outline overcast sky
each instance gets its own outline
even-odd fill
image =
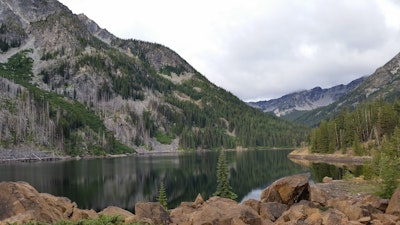
[[[364,75],[369,75],[400,52],[400,0],[394,0],[196,0],[60,0],[76,14],[83,13],[116,36],[126,39],[130,38],[159,43],[174,50],[211,81],[236,95],[244,101],[277,98],[289,93],[319,86],[325,88],[351,81]]]

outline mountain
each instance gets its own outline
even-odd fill
[[[299,145],[306,131],[303,127],[261,112],[248,106],[234,95],[211,83],[175,52],[163,45],[136,40],[124,40],[114,36],[84,15],[76,15],[56,0],[0,0],[0,148],[10,149],[25,146],[38,149],[50,150],[69,155],[100,154],[151,150],[192,149],[206,149],[267,146],[272,147]]]
[[[341,111],[348,109],[353,109],[362,102],[371,102],[375,100],[381,100],[387,102],[392,102],[400,97],[400,52],[385,64],[377,69],[374,73],[365,78],[355,89],[341,96],[338,100],[327,106],[312,110],[293,118],[293,121],[309,125],[314,125],[319,124],[322,119],[328,120],[330,117],[335,115]]]
[[[365,78],[361,77],[353,81],[346,85],[341,84],[330,88],[324,89],[320,87],[316,87],[310,90],[306,90],[293,93],[285,95],[279,98],[266,101],[250,102],[248,104],[265,112],[272,112],[278,116],[283,116],[290,117],[290,114],[300,111],[308,111],[322,107],[330,104],[336,101],[343,95],[351,91],[357,87],[363,82]]]

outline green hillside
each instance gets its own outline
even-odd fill
[[[1,84],[0,113],[0,140],[3,148],[17,148],[22,145],[35,146],[40,149],[57,151],[62,154],[75,155],[118,153],[164,149],[201,149],[283,147],[298,146],[308,130],[301,126],[261,112],[248,106],[234,95],[211,83],[176,53],[163,45],[134,40],[122,40],[99,28],[94,22],[82,15],[75,15],[56,1],[49,1],[46,5],[38,1],[35,6],[41,10],[32,10],[26,5],[16,5],[17,9],[10,8],[9,14],[13,16],[14,22],[12,26],[6,19],[0,16],[0,22],[3,28],[0,37],[4,46],[0,58],[3,62],[0,68]],[[25,19],[19,17],[25,13],[29,13],[32,19],[27,25]],[[17,37],[18,45],[14,43],[16,32],[24,34]]]

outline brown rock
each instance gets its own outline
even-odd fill
[[[314,213],[310,215],[305,219],[304,223],[307,224],[318,225],[322,225],[322,215],[319,211],[318,213]]]
[[[258,201],[254,199],[249,199],[245,201],[241,204],[248,206],[252,208],[259,214],[260,214],[260,201]]]
[[[396,189],[394,193],[391,197],[387,208],[386,211],[387,214],[396,215],[396,216],[400,216],[400,187]]]
[[[386,199],[381,199],[373,195],[369,194],[367,195],[365,195],[360,202],[363,208],[367,209],[369,213],[369,215],[373,213],[381,213],[386,211],[388,204],[389,201]]]
[[[276,202],[263,202],[265,203],[261,203],[260,206],[259,215],[260,215],[262,219],[268,219],[272,221],[274,221],[282,215],[288,207],[284,204]]]
[[[329,209],[323,213],[322,222],[322,224],[327,225],[347,225],[349,222],[346,216],[341,212],[335,209]]]
[[[27,223],[30,221],[36,220],[35,219],[33,214],[33,210],[31,210],[8,218],[2,221],[0,221],[0,225],[20,224]]]
[[[376,225],[378,220],[381,224],[390,225],[396,225],[396,221],[399,221],[400,219],[400,218],[394,215],[386,214],[378,213],[380,214],[372,214],[372,218],[374,222]]]
[[[358,222],[362,223],[363,224],[369,224],[371,220],[371,217],[367,216],[368,217],[363,217],[358,220]]]
[[[140,218],[146,218],[150,219],[156,224],[163,224],[165,225],[171,223],[171,219],[168,213],[162,205],[158,202],[139,202],[135,204],[135,214]]]
[[[310,201],[314,203],[316,203],[322,206],[326,206],[327,202],[327,201],[329,198],[329,194],[325,191],[321,189],[315,185],[311,185],[310,188]]]
[[[91,219],[98,219],[98,214],[93,210],[86,210],[75,208],[73,209],[73,213],[70,219],[70,220],[75,221]]]
[[[310,215],[316,212],[320,213],[320,210],[314,206],[311,202],[304,200],[300,202],[291,206],[289,209],[282,213],[282,214],[275,222],[275,224],[303,224],[309,215]]]
[[[49,206],[63,213],[64,218],[68,218],[72,215],[74,207],[75,208],[77,208],[77,206],[75,202],[71,202],[71,200],[67,198],[63,197],[57,197],[47,193],[40,193],[40,196],[47,202]]]
[[[37,190],[27,183],[23,182],[0,182],[0,221],[13,218],[14,222],[19,223],[16,219],[20,218],[23,219],[30,218],[30,220],[34,220],[40,222],[50,223],[68,218],[71,214],[73,208],[77,206],[65,197],[56,197],[49,194],[41,194],[37,192]]]
[[[189,221],[190,214],[194,212],[195,212],[198,207],[191,202],[182,202],[179,206],[174,209],[173,208],[170,212],[170,217],[172,221],[173,224],[181,224],[184,222]]]
[[[325,176],[322,180],[323,183],[328,183],[334,180],[333,179],[333,178]]]
[[[150,225],[155,224],[151,219],[145,218],[140,218],[136,215],[132,215],[134,216],[130,216],[126,218],[125,219],[125,224],[138,223],[146,225]]]
[[[261,217],[257,213],[257,212],[250,207],[245,205],[238,205],[235,201],[228,199],[217,197],[212,197],[203,204],[203,206],[196,211],[191,214],[188,223],[194,225],[217,224],[229,225],[238,224],[244,223],[250,225],[262,225]]]
[[[134,216],[134,214],[128,211],[118,207],[112,206],[110,206],[104,209],[100,212],[99,213],[100,215],[113,216],[120,216],[124,219],[128,218],[129,217]]]
[[[349,220],[356,221],[362,217],[364,216],[363,211],[359,206],[353,204],[348,200],[342,200],[335,198],[336,199],[332,199],[328,200],[328,205],[331,206],[345,214],[349,219]]]
[[[283,178],[278,180],[273,183],[262,192],[261,197],[261,202],[278,202],[289,205],[289,206],[302,200],[309,200],[310,198],[309,194],[310,190],[310,186],[308,182],[309,180],[310,174],[300,174],[292,176]]]
[[[204,203],[204,200],[201,194],[199,193],[196,198],[194,202],[195,205],[198,206],[199,206]]]

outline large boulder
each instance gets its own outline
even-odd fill
[[[27,183],[23,182],[0,182],[0,221],[4,220],[11,221],[18,223],[22,223],[31,220],[48,223],[50,223],[61,220],[68,219],[73,213],[73,209],[77,206],[68,199],[63,197],[56,197],[49,194],[40,194],[37,190]]]
[[[293,205],[287,210],[283,212],[282,213],[280,217],[275,221],[275,224],[304,224],[305,220],[311,215],[315,213],[320,213],[320,210],[314,205],[310,202],[304,200],[300,202]]]
[[[268,220],[274,221],[282,215],[288,208],[288,206],[284,204],[276,202],[264,202],[260,204],[259,215],[260,213],[261,218],[266,219],[270,219]]]
[[[174,209],[173,208],[170,212],[170,217],[174,224],[181,224],[190,220],[190,216],[193,212],[197,211],[199,205],[194,204],[196,203],[190,202],[182,202],[179,206]]]
[[[194,212],[189,216],[189,220],[185,224],[197,225],[212,224],[217,224],[232,225],[239,224],[258,225],[262,225],[263,223],[262,219],[254,209],[249,206],[245,205],[240,205],[236,202],[232,200],[224,198],[216,197],[212,197],[203,204],[201,208],[200,208]]]
[[[72,215],[69,219],[72,221],[76,221],[92,219],[98,219],[98,215],[93,209],[89,210],[82,209],[76,208],[73,209],[73,213]]]
[[[327,192],[323,190],[317,186],[315,185],[311,185],[310,188],[310,201],[321,206],[326,206],[328,199],[330,198]]]
[[[241,204],[248,206],[252,208],[259,214],[260,214],[260,206],[261,202],[254,199],[249,199],[245,201]]]
[[[390,199],[388,206],[386,210],[387,215],[388,214],[395,215],[400,217],[400,187],[396,189],[396,190]]]
[[[350,219],[348,220],[356,221],[364,216],[362,208],[357,204],[354,204],[351,200],[347,200],[335,198],[328,200],[327,206],[332,206],[332,207],[340,211]]]
[[[328,210],[322,213],[322,224],[327,225],[349,225],[350,223],[348,219],[343,213],[338,210],[330,208]]]
[[[310,174],[308,173],[306,174],[301,174],[282,178],[278,180],[273,183],[263,191],[260,198],[262,202],[277,202],[285,204],[290,206],[302,200],[310,200],[310,187],[309,182]]]
[[[156,224],[163,224],[165,225],[171,223],[171,219],[168,213],[164,207],[158,202],[139,202],[135,204],[135,215],[141,219],[150,219]]]
[[[99,213],[100,215],[113,216],[119,216],[124,219],[134,216],[134,214],[128,211],[118,207],[114,206],[110,206],[104,209],[100,212]]]

